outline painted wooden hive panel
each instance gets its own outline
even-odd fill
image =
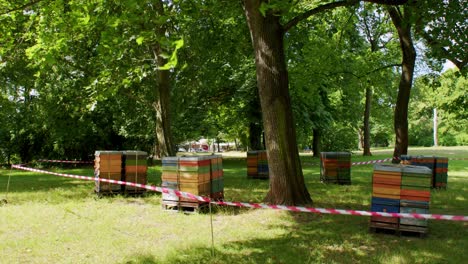
[[[119,181],[122,180],[122,152],[118,151],[107,151],[99,150],[95,151],[94,170],[94,174],[96,179],[102,179],[115,180]],[[94,189],[96,193],[118,193],[122,191],[122,186],[118,184],[109,183],[96,180]]]
[[[267,156],[267,152],[264,150],[258,150],[256,151],[248,151],[247,154],[247,174],[248,178],[267,179],[269,178],[269,172]]]
[[[162,186],[168,188],[190,193],[195,195],[209,197],[220,200],[224,198],[224,185],[223,176],[222,157],[218,155],[211,155],[207,156],[175,157],[169,157],[163,158],[162,165]],[[183,208],[192,207],[198,207],[207,203],[186,198],[182,198],[172,194],[163,193],[163,207],[174,206]]]
[[[351,184],[351,153],[347,152],[322,152],[320,156],[320,180],[323,182],[328,183],[347,184]]]

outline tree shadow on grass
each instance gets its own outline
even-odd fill
[[[374,234],[368,232],[368,218],[352,216],[339,216],[325,217],[318,215],[295,213],[291,215],[294,219],[292,226],[268,226],[271,230],[286,229],[283,233],[269,238],[261,237],[248,240],[236,240],[223,244],[216,244],[213,257],[211,246],[196,247],[170,252],[165,259],[158,259],[154,256],[137,254],[129,257],[124,263],[396,263],[442,263],[448,260],[458,263],[463,262],[466,243],[465,238],[468,233],[466,229],[458,234],[451,232],[456,230],[459,225],[455,225],[448,228],[449,234],[445,235],[441,231],[425,239],[384,234]]]

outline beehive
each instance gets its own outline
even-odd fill
[[[350,184],[351,184],[351,153],[347,152],[322,152],[320,156],[321,161],[320,164],[321,172],[320,176],[320,180],[325,183]]]
[[[374,164],[371,210],[375,212],[415,213],[427,214],[429,210],[431,181],[432,173],[428,167],[420,166],[387,164]],[[422,234],[427,233],[427,221],[418,219],[372,216],[370,226],[373,228],[378,228],[391,229],[399,232],[404,231],[416,232]]]
[[[211,197],[216,200],[222,200],[224,196],[224,188],[222,162],[221,156],[212,155],[210,156],[173,157],[163,158],[162,165],[162,186],[168,188],[190,193],[199,196]],[[179,197],[174,195],[163,193],[163,208],[168,209],[175,208],[185,210],[195,209],[207,204],[205,202],[197,201],[191,199]]]
[[[434,169],[433,174],[433,183],[432,187],[435,188],[442,188],[446,189],[448,180],[448,158],[446,157],[435,157]]]
[[[224,197],[224,179],[223,170],[222,157],[218,155],[219,156],[214,156],[210,159],[211,163],[211,167],[210,180],[211,190],[210,197],[215,200],[222,200]]]
[[[400,212],[403,213],[418,213],[425,214],[429,213],[430,193],[432,172],[428,167],[407,165],[402,167],[402,180],[401,191]],[[400,221],[399,230],[404,231],[409,231],[423,233],[427,233],[427,220],[414,219],[408,218],[401,218]]]
[[[401,167],[397,165],[375,164],[372,179],[372,193],[371,210],[375,212],[390,212],[398,213],[400,204],[400,192],[402,176],[401,171]],[[391,217],[371,216],[371,227],[398,230],[398,218]]]
[[[431,182],[431,188],[442,188],[446,189],[447,185],[448,175],[448,157],[424,156],[418,156],[402,155],[401,157],[402,163],[407,164],[418,166],[422,166],[426,167],[430,169],[432,173]]]
[[[102,178],[112,180],[122,180],[122,162],[123,156],[122,152],[118,151],[95,151],[94,174],[96,179]],[[95,193],[121,193],[122,189],[121,185],[104,182],[97,180],[95,182]]]
[[[260,150],[258,151],[248,151],[247,154],[247,174],[248,178],[265,179],[269,179],[269,172],[267,156],[267,152],[264,150]]]
[[[123,170],[124,174],[123,181],[130,182],[147,185],[147,153],[142,151],[136,151],[130,150],[123,152],[123,160],[124,168]],[[130,194],[141,194],[147,191],[145,190],[147,189],[126,185],[123,186],[125,193]]]

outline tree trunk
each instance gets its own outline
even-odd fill
[[[262,130],[260,124],[254,122],[250,122],[249,127],[249,139],[250,149],[253,150],[259,150],[263,149],[261,144]]]
[[[158,69],[157,70],[157,87],[155,87],[155,100],[153,103],[156,115],[156,135],[158,151],[157,152],[160,157],[173,156],[176,154],[172,142],[172,137],[170,125],[170,70],[160,70],[160,68],[166,64],[168,60],[161,56],[163,53],[163,49],[160,43],[157,43],[153,49],[154,58],[157,62]],[[156,2],[156,10],[160,16],[164,16],[164,8],[162,0]],[[165,25],[161,24],[156,29],[158,36],[164,37],[167,31]]]
[[[370,118],[371,108],[372,94],[372,90],[370,87],[366,87],[366,92],[365,109],[364,113],[363,142],[363,156],[370,156],[372,155],[370,149]]]
[[[319,129],[313,129],[313,138],[312,145],[313,157],[320,157],[320,147],[321,133]]]
[[[291,104],[288,86],[288,74],[286,66],[283,42],[284,32],[280,22],[280,17],[267,10],[264,17],[259,10],[262,0],[244,0],[245,12],[252,40],[255,55],[257,82],[262,112],[269,168],[270,186],[265,202],[274,204],[297,205],[310,204],[312,200],[305,185],[296,139],[295,123],[293,121]]]
[[[411,6],[405,5],[403,14],[399,11],[397,7],[389,7],[388,10],[393,23],[397,30],[403,55],[402,64],[402,71],[396,105],[394,115],[394,128],[396,137],[393,158],[393,162],[398,162],[397,159],[403,154],[407,154],[408,146],[408,108],[416,58],[416,52],[413,43],[411,33]]]
[[[259,100],[258,91],[256,91],[256,95],[253,98],[250,108],[250,113],[249,136],[249,145],[250,149],[255,150],[261,150],[265,149],[262,145],[262,136],[263,128],[261,123],[262,121],[262,117],[261,108]]]

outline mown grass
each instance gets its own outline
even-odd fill
[[[0,170],[0,199],[6,199],[8,203],[0,207],[0,263],[466,263],[466,250],[468,246],[468,224],[462,222],[440,221],[429,221],[429,235],[423,239],[416,236],[398,236],[380,233],[376,234],[368,232],[369,217],[296,213],[282,211],[216,207],[212,216],[214,244],[212,249],[210,214],[183,214],[162,211],[160,194],[150,193],[143,197],[125,197],[121,196],[98,198],[93,193],[94,183],[85,181],[14,170]],[[305,180],[316,207],[370,210],[372,165],[352,166],[352,186],[324,185],[319,180],[319,166],[313,164],[319,161],[305,153],[302,157]],[[432,190],[430,213],[468,215],[468,160],[450,160],[448,190]],[[268,181],[247,179],[245,159],[231,157],[224,159],[225,187],[225,199],[231,201],[261,202],[268,189]],[[410,148],[410,154],[436,155],[468,158],[468,147],[460,148]],[[358,154],[353,155],[353,161],[360,161],[387,158],[391,156],[390,150],[379,150],[371,157],[363,157]],[[50,168],[55,171],[92,176],[92,167],[78,168]],[[149,183],[160,185],[160,166],[156,165],[149,169]],[[9,193],[5,193],[7,182],[10,177]]]

